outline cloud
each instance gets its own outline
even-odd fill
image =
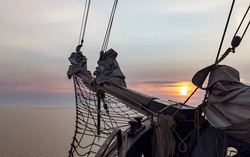
[[[39,74],[36,75],[32,74],[22,74],[24,75],[19,75],[19,77],[14,77],[10,80],[9,78],[3,79],[0,82],[0,93],[9,92],[16,92],[23,93],[21,92],[41,93],[73,93],[73,84],[71,80],[67,80],[66,75],[65,73],[65,77],[64,77],[60,75],[58,76],[50,74],[45,75]]]
[[[0,19],[3,20],[8,21],[17,22],[25,24],[40,24],[45,23],[58,22],[67,20],[71,20],[77,17],[75,16],[80,13],[80,9],[82,9],[81,5],[75,1],[64,1],[56,0],[52,1],[46,0],[43,1],[39,0],[26,0],[22,1],[13,0],[9,1],[5,1],[1,2],[0,11]]]
[[[178,81],[174,81],[164,80],[145,80],[147,81],[142,81],[142,83],[149,84],[161,84],[159,85],[167,84],[171,84],[178,83]]]
[[[0,80],[0,90],[1,92],[10,91],[14,89],[16,85],[17,87],[18,85],[18,83],[16,81],[12,80]]]
[[[211,13],[220,11],[222,7],[230,6],[231,5],[231,1],[229,4],[227,0],[223,0],[214,2],[212,2],[208,0],[202,0],[204,1],[197,0],[187,1],[183,0],[181,1],[165,1],[160,3],[156,3],[155,6],[155,11],[159,13],[183,13],[196,14],[207,13]]]
[[[187,13],[196,14],[205,13],[209,13],[217,11],[220,11],[222,7],[226,7],[231,5],[231,2],[227,0],[222,0],[214,2],[213,2],[209,0],[201,0],[203,1],[198,0],[186,1],[187,0],[169,1],[163,0],[153,1],[155,2],[150,1],[138,0],[138,1],[131,3],[131,1],[120,2],[121,4],[126,6],[127,11],[144,14],[143,13],[147,15],[154,13],[160,14],[173,13]],[[141,7],[141,6],[143,2],[143,7]],[[123,6],[118,6],[121,7]]]
[[[9,106],[24,107],[73,107],[75,106],[74,97],[73,93],[51,93],[31,92],[10,92],[6,91],[8,92],[0,93],[0,107],[2,106],[6,106],[11,107]]]
[[[245,78],[240,78],[240,81],[245,84],[248,85],[250,85],[250,81],[248,80],[243,79]]]
[[[171,100],[179,102],[184,102],[188,97],[194,90],[196,88],[191,82],[162,80],[141,80],[139,81],[130,81],[126,84],[128,84],[128,88],[141,92],[145,94],[159,98],[163,100]],[[198,90],[194,96],[189,100],[188,104],[197,105],[201,102],[204,96],[204,91]]]

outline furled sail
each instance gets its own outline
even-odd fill
[[[96,79],[95,82],[99,85],[107,82],[120,86],[126,87],[125,78],[125,77],[121,70],[117,61],[116,62],[116,58],[118,54],[113,49],[109,49],[108,51],[102,54],[101,54],[100,58],[98,62],[98,68],[97,66],[95,73],[94,71],[94,75],[96,75]]]
[[[240,80],[239,72],[235,69],[229,66],[225,65],[216,65],[212,70],[209,77],[208,85],[205,89],[209,91],[207,99],[207,103],[204,107],[207,118],[211,125],[215,127],[220,129],[229,135],[246,142],[250,143],[250,98],[249,100],[250,94],[250,86],[243,84]],[[199,82],[199,78],[204,78],[208,75],[207,71],[208,67],[203,69],[196,73],[193,79],[193,83],[197,85],[197,84],[201,84],[204,82]]]

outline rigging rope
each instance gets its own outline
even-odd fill
[[[239,47],[239,45],[243,39],[244,36],[249,26],[250,22],[250,19],[241,37],[240,36],[236,36],[242,24],[245,19],[245,18],[248,13],[250,6],[249,4],[247,11],[246,9],[246,12],[243,17],[234,35],[233,39],[231,43],[233,49],[233,53],[235,49],[238,45]]]
[[[243,17],[234,35],[234,38],[236,36],[243,22],[244,21],[247,14],[249,10],[250,6],[249,4],[247,11],[246,9],[246,12]],[[242,36],[242,39],[248,27],[249,23],[248,24]],[[249,20],[249,22],[250,22],[250,21]]]
[[[219,57],[219,56],[221,49],[224,39],[227,29],[231,15],[235,1],[236,0],[233,0],[232,3],[228,17],[224,30],[220,45],[218,51],[217,56],[215,62],[216,63]]]
[[[118,1],[119,0],[114,0],[114,2],[110,17],[106,32],[103,43],[101,50],[101,52],[106,52],[108,45],[109,40],[111,32],[111,30],[113,22],[116,9]]]
[[[88,17],[89,11],[91,0],[86,0],[85,3],[83,14],[81,26],[79,38],[78,43],[78,47],[77,45],[76,51],[79,52],[81,48],[84,41],[84,37],[86,29]]]
[[[250,24],[250,19],[243,34],[241,38],[241,40],[242,40]]]

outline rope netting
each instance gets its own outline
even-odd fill
[[[102,93],[102,102],[100,106],[98,106],[98,96],[96,92],[89,89],[84,83],[81,77],[74,74],[73,77],[75,91],[76,111],[76,119],[75,132],[69,153],[69,157],[73,157],[74,155],[83,156],[94,156],[97,152],[105,140],[112,132],[117,127],[125,129],[129,127],[128,121],[138,116],[143,117],[143,115],[132,109],[127,106],[118,99],[106,93]]]

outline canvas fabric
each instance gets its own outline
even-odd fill
[[[208,97],[207,99],[207,103],[204,107],[207,118],[211,125],[222,130],[224,132],[236,138],[246,142],[250,143],[250,86],[244,84],[240,82],[239,72],[235,69],[229,66],[225,65],[218,65],[214,67],[209,66],[203,69],[196,73],[194,77],[201,77],[202,79],[197,78],[193,78],[193,84],[201,86],[209,73],[208,69],[212,70],[210,74],[207,87],[203,88],[209,91]]]
[[[116,62],[116,58],[118,54],[113,49],[109,49],[108,51],[101,55],[101,56],[97,63],[98,63],[98,66],[95,71],[94,74],[96,76],[96,80],[95,80],[98,85],[100,85],[107,82],[120,86],[126,87],[125,78],[125,77],[121,70],[117,61]]]

